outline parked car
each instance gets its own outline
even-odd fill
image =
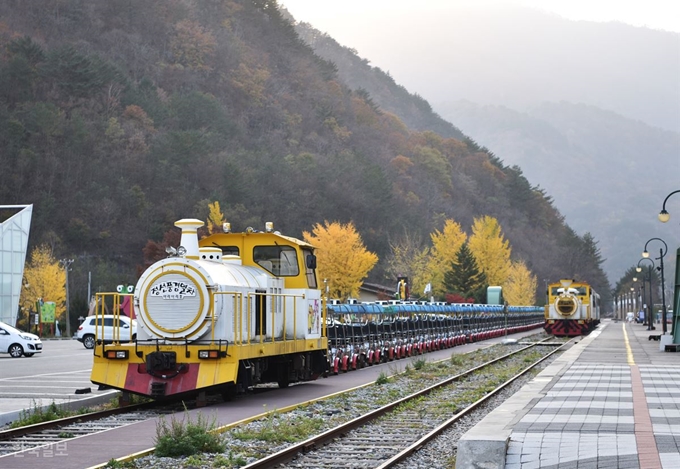
[[[114,336],[114,315],[104,315],[102,316],[88,316],[78,328],[76,337],[79,342],[83,343],[84,347],[88,349],[93,349],[97,340],[105,343],[109,343],[113,342]],[[117,337],[120,342],[127,342],[136,340],[137,332],[137,321],[126,316],[121,315],[117,317],[120,322],[119,327],[119,337]]]
[[[5,323],[0,322],[0,353],[7,353],[14,358],[18,358],[22,356],[31,357],[37,353],[41,353],[43,348],[42,342],[37,335],[19,330]]]

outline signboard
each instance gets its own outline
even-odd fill
[[[44,302],[41,307],[41,322],[46,323],[51,323],[55,322],[56,306],[56,302]]]

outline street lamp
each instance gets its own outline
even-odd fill
[[[631,294],[630,292],[631,298],[631,310],[633,311],[637,311],[637,308],[635,295],[634,293],[635,289],[632,285],[630,288]]]
[[[640,265],[641,262],[646,261],[651,262],[652,266],[648,266],[647,272],[643,280],[643,284],[644,286],[644,281],[648,281],[649,285],[649,298],[648,307],[646,313],[650,319],[648,319],[648,329],[653,328],[651,319],[652,315],[653,298],[652,279],[652,269],[655,268],[655,264],[653,260],[649,258],[643,258],[638,261],[636,269],[637,272],[641,272],[642,268]]]
[[[630,289],[631,290],[631,294],[633,297],[633,306],[632,310],[636,316],[639,310],[638,305],[638,298],[635,293],[635,287],[637,283],[638,279],[637,277],[632,277],[632,285]]]
[[[61,259],[59,262],[65,271],[65,280],[66,302],[66,334],[69,339],[71,339],[70,316],[69,293],[69,289],[68,274],[71,264],[75,261],[72,259]]]
[[[676,190],[667,195],[664,201],[662,207],[662,209],[658,216],[659,221],[663,222],[664,223],[668,222],[670,218],[670,214],[666,211],[666,203],[667,201],[673,194],[680,193],[680,190]]]
[[[664,247],[660,249],[660,258],[655,258],[660,260],[661,283],[662,299],[662,310],[663,318],[662,323],[664,336],[667,332],[666,317],[665,286],[664,269],[663,259],[667,251],[667,246],[666,242],[659,238],[650,238],[646,243],[642,254],[643,258],[649,258],[649,253],[647,250],[647,246],[651,241],[656,240],[660,241]]]

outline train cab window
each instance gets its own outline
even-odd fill
[[[311,250],[307,249],[302,250],[303,255],[303,259],[305,259],[306,276],[309,289],[310,288],[317,288],[317,281],[315,272],[316,266],[316,257]]]
[[[224,256],[232,255],[235,256],[240,256],[239,246],[218,246],[221,248],[223,257]]]
[[[256,246],[253,250],[253,260],[264,269],[277,276],[295,276],[299,275],[300,271],[298,263],[296,250],[292,247],[288,246],[278,246]]]

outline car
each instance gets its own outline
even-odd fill
[[[31,357],[37,353],[41,353],[43,349],[43,345],[40,339],[37,335],[19,330],[3,322],[0,322],[0,353],[7,353],[14,358],[18,358],[22,356]]]
[[[108,344],[114,341],[114,325],[116,318],[120,323],[119,336],[118,338],[120,342],[127,342],[136,340],[137,332],[137,321],[126,316],[122,315],[118,316],[110,315],[102,315],[98,316],[88,316],[78,328],[76,337],[78,341],[82,343],[86,349],[93,349],[98,340]]]

